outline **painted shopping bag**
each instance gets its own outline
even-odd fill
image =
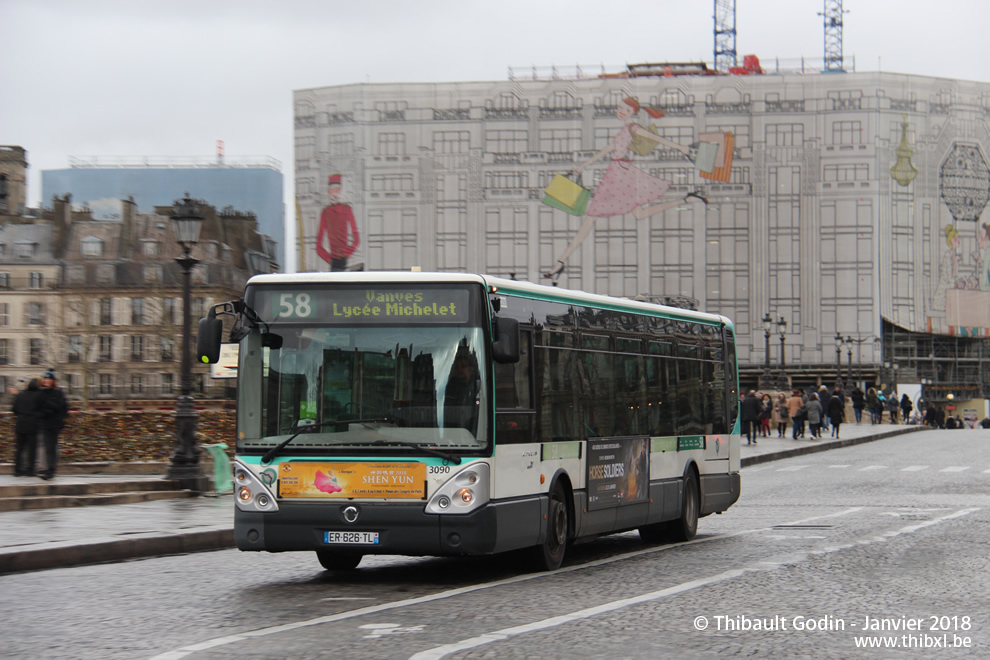
[[[584,215],[591,197],[591,192],[563,175],[558,174],[546,188],[543,203],[576,216]]]
[[[724,132],[724,149],[720,148],[713,163],[713,169],[709,172],[702,169],[699,173],[701,177],[721,182],[728,182],[730,178],[733,154],[734,142],[734,134],[731,132]],[[722,165],[718,166],[719,159],[723,161]]]

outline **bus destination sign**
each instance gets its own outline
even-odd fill
[[[256,309],[265,310],[267,317],[283,321],[310,321],[333,324],[349,324],[353,323],[386,324],[398,323],[431,324],[466,323],[469,318],[469,291],[465,289],[434,289],[363,287],[359,288],[303,289],[288,291],[277,289],[258,289]]]

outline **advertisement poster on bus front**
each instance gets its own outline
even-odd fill
[[[340,499],[363,498],[401,499],[424,499],[426,494],[426,463],[296,462],[285,462],[279,466],[279,496],[285,498],[327,498]]]
[[[607,439],[589,439],[588,444],[588,468],[587,485],[589,509],[601,509],[636,502],[647,501],[649,491],[649,451],[647,438],[611,438]]]

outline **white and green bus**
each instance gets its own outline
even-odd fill
[[[569,544],[636,528],[647,542],[693,539],[699,517],[728,510],[740,494],[739,401],[734,333],[731,321],[723,316],[473,274],[376,272],[260,275],[249,279],[243,300],[215,306],[199,325],[199,360],[217,360],[224,314],[236,316],[230,339],[239,343],[236,457],[234,463],[236,545],[246,551],[315,551],[325,569],[354,569],[365,554],[436,555],[481,555],[528,548],[536,566],[549,571],[559,567]]]

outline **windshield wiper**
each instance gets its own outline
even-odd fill
[[[370,443],[377,446],[403,446],[419,450],[430,455],[439,457],[455,465],[459,465],[462,461],[460,457],[437,449],[412,442],[401,441],[397,440],[377,440]]]
[[[314,432],[317,428],[321,428],[326,424],[322,422],[318,424],[308,424],[301,427],[300,428],[298,421],[290,427],[290,430],[299,426],[298,431],[271,449],[262,456],[262,463],[270,463],[279,453],[283,449],[293,440],[300,435],[307,432]]]

